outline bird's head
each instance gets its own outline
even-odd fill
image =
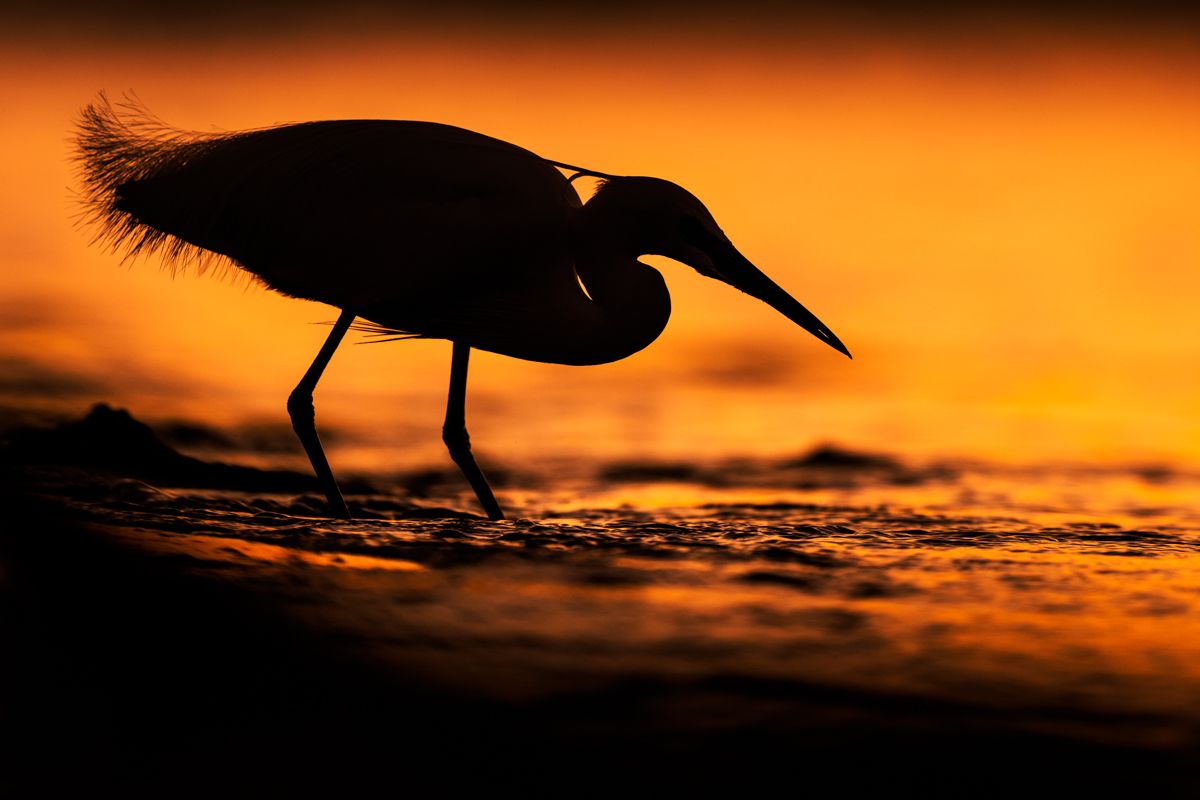
[[[828,327],[756,267],[737,250],[702,203],[688,191],[669,181],[648,177],[613,177],[604,182],[584,207],[592,218],[601,221],[609,242],[629,256],[662,255],[688,265],[701,274],[721,281],[763,301],[830,346],[850,357],[849,351]]]

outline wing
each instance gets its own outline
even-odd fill
[[[189,247],[225,256],[284,293],[346,307],[372,303],[437,301],[446,297],[494,292],[532,279],[538,271],[569,262],[568,217],[579,202],[574,190],[549,162],[515,145],[456,127],[425,122],[366,120],[315,122],[226,135],[157,134],[122,119],[105,106],[88,108],[79,142],[88,200],[113,242],[133,252],[166,247],[168,257],[186,255]]]
[[[572,264],[544,268],[537,280],[521,285],[498,288],[492,293],[471,293],[445,300],[436,299],[422,304],[385,303],[361,307],[359,316],[368,322],[358,327],[384,341],[399,338],[442,338],[469,344],[475,348],[531,361],[579,365],[605,363],[616,359],[606,347],[610,323],[603,310],[583,293]]]

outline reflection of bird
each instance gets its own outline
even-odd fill
[[[760,299],[844,354],[850,353],[826,326],[742,256],[695,197],[672,182],[648,177],[618,177],[550,161],[512,144],[459,128],[427,122],[364,120],[314,122],[229,134],[183,134],[166,128],[133,107],[121,115],[103,98],[83,111],[77,143],[88,213],[101,225],[101,239],[128,253],[162,250],[172,265],[223,257],[284,294],[334,305],[343,310],[321,350],[288,399],[289,415],[336,515],[349,516],[315,431],[312,393],[331,356],[357,316],[371,323],[361,326],[384,336],[440,338],[453,342],[449,399],[442,437],[491,519],[504,515],[470,451],[464,408],[469,351],[476,348],[527,360],[572,365],[602,364],[627,357],[656,340],[670,316],[670,298],[660,272],[636,260],[642,254],[666,255]],[[570,182],[582,174],[603,180],[593,197],[582,205]]]

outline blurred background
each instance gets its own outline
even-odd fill
[[[1191,18],[1090,8],[1048,15],[1029,8],[927,6],[900,16],[869,4],[798,10],[768,4],[651,3],[605,6],[444,4],[433,14],[402,4],[186,4],[168,11],[140,2],[4,7],[0,28],[0,271],[0,405],[16,417],[77,414],[97,400],[124,406],[144,420],[250,438],[290,437],[283,402],[324,339],[333,309],[279,296],[232,275],[171,275],[152,260],[122,264],[79,227],[71,132],[80,109],[100,92],[131,92],[168,124],[192,131],[232,130],[324,118],[430,119],[488,133],[551,158],[605,171],[668,177],[702,198],[739,249],[835,330],[856,356],[849,362],[760,303],[665,259],[647,258],[665,274],[676,310],[661,340],[625,362],[590,368],[537,365],[483,353],[473,358],[468,417],[477,450],[506,458],[693,458],[791,453],[826,441],[920,459],[963,457],[1009,462],[1074,461],[1183,465],[1200,459],[1200,336],[1194,304],[1200,295],[1200,53]],[[451,349],[446,342],[343,345],[316,394],[334,464],[368,470],[444,461],[439,433]],[[299,446],[259,447],[271,459],[304,464]]]

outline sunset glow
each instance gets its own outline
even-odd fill
[[[483,354],[475,358],[471,390],[473,434],[481,447],[518,455],[678,456],[795,452],[825,439],[926,457],[949,454],[1021,462],[1041,459],[1188,462],[1200,457],[1200,376],[1187,368],[1200,354],[1192,306],[1200,291],[1200,212],[1193,199],[1200,176],[1200,57],[1179,47],[1036,40],[971,44],[903,41],[726,42],[716,33],[601,38],[576,47],[547,38],[510,39],[433,30],[366,39],[311,35],[248,47],[235,40],[170,47],[64,40],[59,48],[6,43],[0,228],[6,284],[0,351],[17,367],[67,386],[37,402],[71,411],[105,398],[155,418],[190,417],[221,424],[283,418],[283,399],[317,349],[333,309],[282,298],[239,279],[167,275],[152,262],[122,266],[72,226],[71,128],[77,111],[100,91],[134,90],[150,110],[174,126],[193,130],[238,129],[306,119],[364,117],[439,120],[498,136],[546,156],[613,172],[667,176],[699,195],[742,251],[830,325],[856,354],[853,363],[837,357],[759,303],[664,259],[653,259],[671,286],[675,312],[662,339],[627,362],[584,369],[535,365]],[[410,342],[342,349],[319,392],[321,419],[348,434],[331,448],[365,467],[436,460],[448,345]]]
[[[10,745],[0,781],[2,797],[378,797],[430,786],[443,797],[1102,797],[1200,797],[1200,202],[1200,17],[1021,4],[797,4],[668,0],[604,3],[209,0],[202,4],[62,1],[0,9],[0,543],[0,707]],[[230,264],[200,270],[110,251],[84,219],[84,196],[112,231],[154,230],[237,255],[285,290],[341,307],[284,297]],[[223,133],[322,120],[420,120],[455,125],[592,172],[574,181],[583,211],[547,165],[465,132],[427,125],[318,124],[176,148],[129,131],[104,100],[180,131]],[[378,341],[408,330],[455,339]]]

